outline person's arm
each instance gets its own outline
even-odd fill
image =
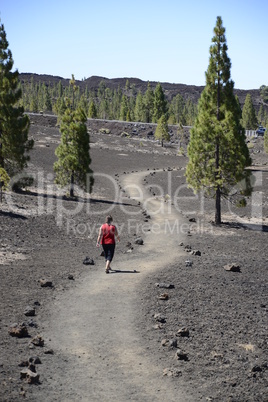
[[[120,238],[116,227],[115,228],[115,235],[117,238],[118,242],[120,242]]]
[[[100,245],[100,241],[102,236],[102,227],[100,227],[98,237],[96,246],[98,247]]]

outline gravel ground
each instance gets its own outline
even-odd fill
[[[254,141],[252,150],[255,180],[254,193],[246,208],[238,209],[226,202],[223,206],[223,224],[218,227],[213,226],[214,202],[196,197],[186,188],[184,174],[187,158],[179,155],[175,145],[162,148],[157,143],[136,137],[131,139],[112,134],[91,133],[92,168],[95,173],[95,187],[90,198],[80,193],[77,200],[68,200],[63,193],[55,188],[52,181],[54,152],[59,140],[58,128],[42,124],[32,124],[30,133],[36,140],[28,170],[37,177],[35,185],[26,192],[12,193],[9,199],[4,198],[0,215],[1,231],[0,258],[0,281],[1,287],[0,314],[0,399],[4,401],[16,401],[23,397],[27,400],[45,400],[50,387],[49,378],[41,378],[38,386],[28,384],[20,378],[21,367],[17,365],[31,356],[40,355],[43,365],[48,367],[51,357],[44,348],[29,348],[29,342],[40,330],[51,314],[51,302],[75,287],[76,280],[83,277],[87,268],[82,262],[87,255],[93,258],[97,268],[104,264],[95,246],[97,230],[107,212],[111,213],[121,233],[122,240],[117,248],[116,257],[123,260],[129,258],[126,245],[133,242],[133,235],[143,236],[149,224],[138,202],[129,198],[122,185],[125,175],[138,171],[149,170],[143,184],[151,191],[152,197],[161,198],[181,212],[189,224],[182,226],[174,222],[172,229],[175,235],[183,233],[185,240],[177,244],[178,258],[176,263],[168,264],[154,272],[150,272],[138,286],[133,320],[140,333],[140,342],[148,359],[159,368],[159,377],[170,381],[170,386],[188,391],[193,400],[264,402],[268,400],[267,385],[267,312],[268,308],[267,291],[268,174],[267,157],[263,152],[261,139]],[[30,338],[10,337],[8,330],[11,324],[26,322]],[[39,280],[45,278],[53,281],[53,288],[41,288]],[[228,264],[240,265],[240,272],[225,271],[224,266]],[[27,306],[35,306],[36,316],[28,317],[24,313]],[[132,255],[134,259],[140,254],[139,246],[134,245]],[[159,288],[156,283],[173,284],[171,289]],[[165,317],[164,323],[156,322],[155,313]],[[158,299],[161,293],[167,293],[166,300]],[[201,255],[192,255],[193,250],[199,251]]]

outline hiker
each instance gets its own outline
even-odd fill
[[[112,223],[113,219],[111,215],[106,216],[106,222],[100,228],[98,237],[97,242],[97,247],[99,247],[101,243],[103,248],[105,256],[106,264],[105,272],[108,274],[111,269],[110,265],[114,255],[115,247],[115,236],[117,237],[118,243],[120,240],[117,229]]]

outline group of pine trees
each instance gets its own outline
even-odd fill
[[[162,114],[166,114],[167,119],[169,124],[173,124],[180,123],[184,125],[192,125],[196,116],[197,110],[197,106],[189,99],[184,99],[179,93],[169,102],[166,98],[159,82],[153,91],[150,82],[148,82],[147,89],[144,94],[136,90],[135,84],[130,85],[128,79],[124,88],[112,89],[106,86],[105,82],[101,81],[97,90],[89,90],[86,86],[83,91],[78,85],[74,100],[74,106],[82,108],[85,114],[89,118],[94,118],[114,120],[146,122],[149,123],[158,121]],[[27,112],[52,112],[57,115],[62,114],[66,107],[65,99],[73,95],[71,85],[63,87],[62,80],[55,84],[41,82],[35,83],[33,78],[28,82],[20,82],[19,86],[22,91],[22,96],[20,100],[20,104]]]
[[[89,193],[93,184],[93,174],[90,168],[89,141],[86,125],[87,116],[149,122],[158,122],[155,136],[162,141],[168,138],[168,122],[193,125],[188,150],[189,161],[187,166],[186,177],[189,186],[195,191],[203,191],[209,196],[215,198],[215,224],[221,224],[221,198],[229,196],[233,187],[237,186],[237,192],[243,197],[240,205],[251,192],[250,169],[245,169],[251,165],[251,161],[246,143],[245,128],[255,128],[261,116],[256,117],[250,96],[248,96],[242,112],[237,98],[234,95],[234,84],[230,77],[231,63],[227,53],[225,33],[221,17],[217,17],[210,53],[209,65],[206,74],[206,84],[199,101],[197,111],[178,94],[169,104],[159,83],[153,92],[149,83],[144,96],[140,92],[135,96],[134,89],[126,85],[124,92],[120,88],[113,92],[102,83],[99,87],[97,97],[89,93],[80,94],[73,77],[68,88],[62,88],[61,82],[55,87],[32,84],[21,91],[17,71],[12,72],[13,61],[11,52],[8,48],[4,26],[0,26],[0,186],[6,186],[9,176],[24,168],[29,158],[28,153],[33,146],[33,141],[28,140],[29,119],[24,112],[24,108],[37,112],[40,107],[45,110],[54,110],[60,117],[61,142],[56,151],[57,161],[54,165],[55,181],[61,185],[70,185],[70,195],[74,196],[74,184],[83,185]]]

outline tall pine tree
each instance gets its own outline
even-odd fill
[[[215,224],[221,224],[221,198],[229,195],[232,187],[240,183],[240,195],[249,195],[251,190],[249,177],[251,172],[244,169],[251,164],[249,153],[245,140],[245,132],[240,123],[241,111],[233,92],[234,84],[230,77],[231,62],[227,54],[227,47],[224,28],[221,17],[217,17],[210,53],[209,65],[206,74],[206,85],[201,95],[198,106],[198,114],[191,132],[188,150],[189,161],[187,167],[186,174],[188,185],[196,191],[204,190],[206,194],[215,197]]]
[[[54,169],[56,176],[55,182],[61,186],[70,185],[70,196],[74,197],[74,185],[76,184],[82,186],[87,192],[91,192],[94,180],[93,179],[93,173],[90,168],[91,160],[89,152],[90,148],[90,140],[86,124],[87,119],[85,113],[81,108],[73,109],[70,100],[68,100],[67,107],[61,121],[60,131],[61,133],[61,141],[55,152],[58,159],[54,164]]]
[[[28,153],[33,146],[33,140],[28,140],[28,132],[30,123],[28,116],[24,114],[24,108],[18,104],[22,96],[21,90],[19,87],[19,74],[17,70],[12,73],[13,64],[14,64],[11,51],[8,48],[9,45],[6,36],[4,25],[0,23],[0,168],[5,169],[11,176],[26,167],[29,157]]]
[[[158,83],[155,89],[154,94],[154,99],[153,118],[153,122],[157,122],[161,117],[163,115],[167,112],[167,103],[162,87],[160,83]]]
[[[150,82],[148,82],[147,87],[147,89],[143,98],[143,106],[144,116],[142,121],[147,123],[152,122],[153,113],[154,101],[154,93],[151,88]]]

